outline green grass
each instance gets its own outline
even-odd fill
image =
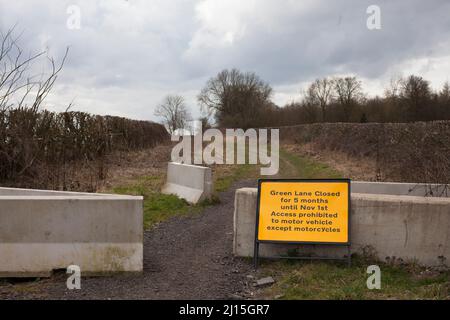
[[[280,166],[278,175],[275,177],[290,178],[340,178],[341,174],[332,168],[323,163],[319,163],[310,159],[289,152],[281,148],[280,149]],[[219,166],[215,172],[215,192],[223,192],[230,188],[234,182],[245,179],[256,179],[268,176],[260,176],[260,171],[261,165],[242,164],[240,165],[227,166],[225,167]]]
[[[140,195],[144,197],[144,228],[148,229],[157,224],[173,216],[186,214],[190,212],[198,212],[204,203],[194,206],[174,195],[166,195],[161,193],[160,191],[162,184],[163,176],[144,176],[126,185],[113,188],[112,192],[119,194],[136,195]]]
[[[162,186],[164,182],[164,175],[156,176],[142,176],[123,185],[112,188],[111,192],[119,194],[134,195],[139,195],[144,197],[144,202],[143,206],[144,212],[144,228],[149,229],[173,216],[191,214],[197,213],[207,206],[213,205],[219,202],[217,195],[213,195],[212,199],[203,201],[195,205],[191,205],[186,201],[174,195],[167,195],[160,192]],[[236,181],[245,177],[252,176],[257,167],[249,165],[240,165],[228,168],[227,172],[218,171],[218,176],[216,177],[215,190],[217,192],[225,191]]]
[[[450,299],[450,272],[436,272],[427,276],[423,276],[424,269],[418,267],[410,268],[404,265],[396,266],[379,263],[370,262],[362,258],[354,258],[351,267],[347,267],[345,263],[334,262],[300,261],[290,261],[264,262],[262,272],[267,275],[275,275],[278,280],[275,285],[265,291],[265,295],[270,298],[281,294],[283,299],[293,300],[304,299]],[[381,272],[381,290],[368,290],[366,283],[367,279],[370,275],[366,273],[367,267],[372,264],[380,265]]]
[[[280,176],[287,178],[301,178],[305,179],[320,178],[339,178],[342,176],[339,172],[325,164],[314,161],[308,158],[293,154],[281,148],[280,149]]]
[[[150,195],[147,199],[144,200],[144,226],[146,229],[150,228],[154,225],[164,221],[169,218],[176,215],[182,215],[191,212],[197,211],[198,207],[196,206],[190,205],[183,199],[181,199],[174,195],[167,195],[159,193]]]
[[[240,165],[236,165],[229,167],[228,166],[229,170],[220,170],[220,168],[216,170],[215,185],[215,192],[221,192],[225,191],[229,189],[233,183],[244,179],[257,178],[259,171],[259,165],[243,164]]]

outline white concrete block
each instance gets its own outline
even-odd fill
[[[67,192],[5,188],[0,188],[0,277],[16,277],[49,276],[54,269],[65,269],[72,264],[80,266],[82,274],[98,274],[114,272],[138,272],[143,270],[143,197]]]
[[[195,204],[202,200],[210,198],[212,196],[213,188],[211,168],[206,167],[169,162],[167,172],[167,181],[162,190],[162,193],[167,194],[173,194],[191,203]]]

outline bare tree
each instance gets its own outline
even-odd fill
[[[384,96],[389,99],[397,99],[399,94],[400,89],[403,79],[399,76],[392,76],[389,83],[389,86],[385,88],[384,92]]]
[[[313,99],[314,103],[319,105],[322,115],[322,121],[325,122],[328,115],[326,115],[328,106],[332,99],[333,95],[333,80],[326,78],[316,79],[310,86],[308,90],[308,95]]]
[[[211,78],[206,84],[199,95],[198,100],[201,106],[210,110],[214,115],[217,123],[221,126],[234,126],[244,128],[255,126],[261,124],[264,109],[271,103],[269,99],[272,93],[272,88],[258,77],[255,73],[250,72],[244,73],[236,69],[231,70],[224,70],[215,77]]]
[[[401,82],[400,95],[401,100],[404,102],[408,116],[408,120],[412,121],[423,120],[427,120],[427,108],[430,102],[432,93],[428,81],[419,76],[411,75],[405,79]]]
[[[170,133],[174,133],[178,129],[187,129],[188,123],[191,119],[190,113],[188,111],[183,97],[178,95],[167,95],[164,99],[162,103],[157,107],[154,114],[157,116],[162,118],[164,124],[167,128]]]
[[[350,119],[354,106],[362,100],[364,96],[362,90],[362,86],[361,82],[355,77],[347,77],[343,78],[335,78],[333,82],[334,82],[334,88],[336,96],[337,101],[341,108],[341,120],[346,121]]]
[[[447,102],[450,101],[450,85],[448,81],[446,81],[443,86],[440,92],[439,93],[440,98]]]
[[[30,75],[28,72],[32,62],[45,55],[45,51],[25,56],[21,48],[18,43],[20,36],[15,36],[13,27],[5,33],[0,32],[0,111],[4,111],[13,108],[20,108],[24,106],[31,107],[31,110],[36,112],[51,90],[65,62],[68,52],[68,47],[60,64],[56,65],[54,59],[46,56],[51,66],[50,72],[37,75]]]
[[[42,122],[37,121],[40,117],[39,108],[51,90],[65,62],[68,52],[67,48],[61,62],[58,64],[48,56],[46,51],[25,55],[19,44],[21,35],[17,36],[14,27],[5,33],[0,30],[0,158],[1,168],[12,174],[21,175],[29,170],[35,163],[41,154],[47,152],[40,147],[56,137],[49,135],[44,135],[37,141],[37,124],[44,126],[47,124],[44,113]],[[32,74],[32,64],[44,58],[50,63],[50,71],[39,74]]]
[[[390,79],[388,86],[384,90],[384,98],[379,108],[373,110],[375,111],[379,111],[384,115],[380,121],[387,121],[388,119],[391,121],[402,121],[404,115],[401,109],[400,99],[399,95],[401,86],[403,80],[401,76],[397,75],[393,75]]]

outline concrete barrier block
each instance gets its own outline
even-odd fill
[[[73,264],[79,266],[83,275],[99,275],[114,272],[139,272],[143,270],[143,197],[101,194],[95,194],[4,188],[0,188],[0,277],[22,277],[49,276],[54,269],[64,269]]]
[[[257,188],[243,188],[236,190],[235,194],[233,228],[234,226],[234,232],[233,251],[235,255],[244,257],[249,256],[253,256],[253,248],[255,236],[256,210]]]
[[[356,181],[352,181],[352,193],[376,194],[397,195],[419,196],[434,197],[450,197],[450,189],[448,185],[440,184],[411,183],[387,182],[378,182]]]
[[[422,265],[435,266],[450,265],[450,197],[434,197],[395,195],[382,194],[385,192],[396,192],[402,195],[410,189],[411,184],[395,185],[394,191],[391,185],[387,184],[387,190],[382,189],[378,183],[375,187],[378,194],[351,193],[352,206],[351,221],[351,251],[360,253],[364,250],[369,249],[382,261],[389,259],[401,259],[405,261],[415,261]],[[253,257],[256,217],[257,188],[243,188],[237,190],[235,196],[233,253],[237,256],[246,257]],[[260,244],[260,256],[265,257],[281,255],[286,255],[289,250],[297,249],[299,254],[307,256],[312,255],[342,258],[346,253],[346,248],[326,245],[287,245]],[[424,191],[425,186],[419,186],[414,189]],[[359,183],[352,182],[352,191],[357,188],[353,187]],[[365,191],[369,185],[363,185]]]
[[[191,203],[195,204],[205,199],[208,199],[212,196],[213,188],[211,168],[206,167],[169,162],[167,172],[167,180],[162,190],[162,193],[167,194],[173,194]]]

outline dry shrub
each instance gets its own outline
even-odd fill
[[[107,171],[107,167],[104,160],[105,156],[115,151],[129,151],[150,148],[169,140],[169,135],[162,125],[147,121],[139,121],[118,117],[93,115],[82,112],[71,112],[57,113],[46,111],[36,111],[30,108],[19,108],[0,111],[0,181],[5,181],[16,186],[49,188],[53,189],[76,190],[85,182],[67,178],[80,171],[88,172],[88,176],[79,179],[89,180],[90,189],[95,190],[97,182],[105,178]]]
[[[369,123],[365,124],[353,123],[323,123],[285,127],[280,128],[281,139],[289,142],[293,142],[298,144],[309,143],[322,150],[334,150],[343,152],[354,157],[368,157],[376,159],[377,169],[382,176],[389,176],[398,181],[411,182],[440,183],[450,183],[450,121],[434,121],[432,122],[398,123]]]

